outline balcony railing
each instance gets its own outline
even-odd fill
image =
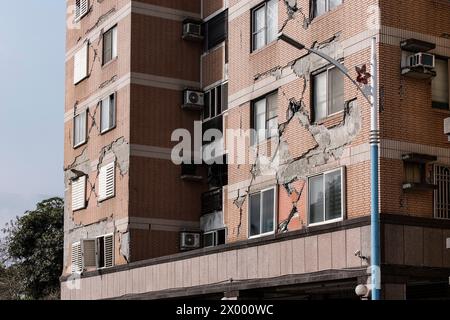
[[[222,189],[220,188],[202,194],[202,215],[204,215],[216,212],[222,210]]]

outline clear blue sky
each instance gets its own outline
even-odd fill
[[[6,10],[0,10],[0,137],[1,141],[0,154],[0,227],[11,218],[33,208],[36,202],[50,196],[63,196],[64,189],[63,178],[63,142],[64,86],[64,73],[66,2],[62,0],[36,0],[14,1],[0,0]]]

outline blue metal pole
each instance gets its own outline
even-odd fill
[[[381,271],[380,228],[379,197],[379,152],[380,136],[378,126],[378,70],[376,48],[376,36],[372,40],[372,56],[371,60],[372,82],[372,92],[371,121],[370,141],[371,151],[371,280],[372,300],[381,300]]]

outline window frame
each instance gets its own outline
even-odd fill
[[[117,24],[116,24],[103,33],[102,38],[102,66],[104,66],[108,64],[118,58],[118,31]],[[105,39],[106,35],[111,32],[111,47],[110,49],[111,53],[111,57],[110,59],[106,61],[105,54],[106,45],[105,44]]]
[[[104,97],[100,102],[100,132],[102,135],[107,133],[115,129],[117,125],[117,92],[114,92]],[[113,121],[112,125],[107,128],[103,129],[103,102],[108,99],[109,101],[109,108],[111,108],[111,100],[112,96],[114,101],[113,108]]]
[[[269,109],[268,98],[272,96],[276,96],[277,102],[278,102],[278,90],[276,90],[271,92],[252,101],[251,106],[251,129],[253,129],[253,132],[251,144],[253,146],[258,145],[266,141],[275,137],[275,136],[271,135],[269,131],[268,124],[271,120],[280,118],[277,111],[276,116],[268,119]],[[265,139],[259,142],[259,136],[256,126],[257,121],[256,116],[256,110],[255,105],[262,100],[265,100],[265,129],[264,127],[265,133]],[[278,103],[276,109],[278,111]],[[279,127],[279,121],[278,124]]]
[[[273,40],[269,42],[268,41],[268,4],[270,1],[274,1],[277,2],[277,17],[276,23],[277,27],[277,31],[278,33],[278,28],[279,6],[277,0],[265,0],[263,2],[251,9],[251,18],[250,35],[251,53],[262,49],[266,47],[271,43],[276,41],[277,37]],[[262,29],[255,31],[255,21],[256,23],[255,13],[264,7],[265,14],[264,25],[263,29]],[[255,35],[259,34],[264,29],[265,38],[264,43],[261,47],[257,48],[255,46]]]
[[[88,118],[87,113],[88,115],[88,110],[84,110],[84,111],[78,114],[73,117],[73,126],[72,130],[73,136],[73,148],[75,149],[81,146],[86,144],[88,139],[87,134]],[[77,143],[76,142],[76,123],[76,119],[82,115],[86,116],[85,117],[85,125],[84,123],[85,128],[84,133],[84,139]]]
[[[337,168],[326,171],[320,173],[307,176],[307,185],[308,189],[307,202],[307,221],[308,227],[311,227],[325,225],[343,221],[346,219],[346,166],[341,167]],[[323,213],[324,217],[324,221],[315,223],[311,223],[310,210],[311,203],[310,180],[313,178],[321,176],[325,177],[325,175],[337,172],[341,170],[341,217],[329,220],[325,220],[326,214],[325,208],[326,208],[325,183],[325,178],[323,184],[322,189],[324,193],[324,211]]]
[[[329,118],[339,114],[345,111],[346,102],[345,99],[345,84],[343,87],[343,100],[342,109],[338,111],[331,113],[330,112],[331,105],[330,100],[330,71],[335,70],[340,73],[341,73],[339,69],[332,65],[327,65],[327,66],[319,69],[310,74],[312,79],[311,84],[310,96],[312,114],[313,116],[313,120],[315,123],[323,121]],[[316,77],[323,74],[326,73],[326,113],[325,117],[317,118],[316,105],[315,88],[316,90]],[[342,73],[341,76],[344,78],[341,80],[345,81],[345,77]]]
[[[435,55],[435,59],[436,61],[441,60],[446,60],[447,62],[447,74],[448,84],[447,82],[448,88],[448,93],[449,97],[448,98],[449,102],[446,104],[441,102],[433,101],[433,84],[431,84],[432,92],[431,91],[432,108],[438,110],[449,110],[450,112],[450,57]],[[433,78],[432,83],[434,80]]]
[[[228,110],[228,80],[220,84],[212,86],[211,88],[205,91],[204,97],[205,99],[204,104],[204,108],[202,112],[202,121],[205,122],[221,116],[222,114]],[[211,103],[212,99],[211,98],[214,91],[214,99],[215,103],[214,108],[214,116],[212,116],[212,107]],[[205,110],[207,106],[209,110],[209,113],[207,117],[205,117]],[[218,113],[218,102],[220,101],[220,113]],[[220,91],[220,95],[218,93]],[[227,88],[227,90],[224,89]]]
[[[277,229],[278,223],[277,219],[278,213],[278,189],[276,185],[275,185],[250,194],[249,193],[248,210],[248,228],[247,233],[248,231],[247,238],[250,239],[255,239],[273,235],[275,234]],[[257,235],[251,236],[251,204],[250,197],[255,195],[260,194],[261,197],[260,202],[260,229],[263,222],[262,216],[263,212],[262,210],[263,206],[263,193],[272,189],[274,194],[273,215],[273,230],[269,232],[263,233]]]
[[[204,36],[203,53],[207,53],[214,50],[214,49],[219,47],[228,40],[229,29],[228,22],[228,8],[208,17],[208,20],[203,23],[202,26]],[[215,41],[210,42],[210,34],[213,26],[220,26],[218,22],[222,22],[223,19],[224,25],[224,34]],[[216,22],[218,24],[212,24]]]

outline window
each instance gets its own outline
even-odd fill
[[[203,113],[203,120],[207,120],[215,117],[220,115],[228,109],[228,82],[214,88],[210,90],[205,93],[205,101]]]
[[[344,98],[344,76],[340,70],[336,68],[332,68],[313,76],[313,92],[314,114],[315,121],[321,120],[331,115],[339,112],[343,110],[345,105]]]
[[[101,236],[96,239],[96,265],[98,269],[101,269],[113,267],[114,263],[114,242],[113,235],[109,235],[105,236]]]
[[[114,162],[100,168],[99,181],[99,201],[104,201],[111,198],[115,196],[115,164]]]
[[[89,9],[89,0],[75,0],[75,21],[79,21],[80,20],[88,13]]]
[[[332,171],[309,178],[308,184],[309,188],[309,198],[308,202],[309,210],[309,225],[320,224],[326,222],[332,222],[343,218],[344,199],[343,186],[344,177],[343,176],[343,168]]]
[[[95,240],[86,239],[72,244],[72,253],[71,257],[72,267],[72,273],[81,273],[88,268],[96,268],[96,253]]]
[[[317,17],[333,9],[342,4],[343,0],[313,0],[313,17]]]
[[[208,21],[204,24],[205,44],[205,52],[215,47],[219,44],[223,42],[227,39],[228,30],[228,10],[225,10],[214,17]]]
[[[85,111],[80,114],[74,117],[74,129],[73,127],[74,132],[74,139],[73,144],[74,142],[74,147],[77,147],[82,145],[87,142],[86,141],[86,137],[87,117],[87,111]]]
[[[274,40],[276,40],[278,32],[278,0],[270,0],[265,2],[257,8],[253,9],[252,14],[252,51],[258,50]]]
[[[432,84],[432,94],[433,108],[445,109],[448,110],[449,108],[449,99],[450,95],[449,92],[449,72],[450,74],[449,67],[449,60],[445,59],[436,59],[436,68],[437,76],[433,79]]]
[[[82,176],[72,181],[72,211],[75,211],[83,209],[87,208],[86,207],[86,180],[87,182],[86,176]]]
[[[86,78],[87,78],[88,74],[88,59],[89,45],[90,44],[86,43],[75,53],[74,58],[74,84],[77,84]]]
[[[205,248],[218,246],[223,245],[226,243],[226,229],[221,229],[223,230],[219,230],[205,233],[204,236],[204,246]]]
[[[275,187],[270,189],[266,190],[250,195],[249,210],[249,236],[254,237],[269,234],[275,232],[275,216],[276,212]]]
[[[101,101],[101,117],[100,121],[101,127],[101,133],[105,133],[109,131],[115,127],[116,123],[116,94],[112,94],[107,97]]]
[[[81,273],[86,270],[95,268],[100,269],[112,267],[114,266],[114,239],[113,235],[107,235],[96,238],[98,239],[88,239],[82,240],[73,244],[72,245],[71,263],[72,263],[71,269],[72,273]]]
[[[117,28],[116,26],[104,33],[103,38],[103,64],[105,64],[117,57]]]
[[[434,214],[435,218],[440,219],[450,219],[450,167],[446,166],[438,165],[434,165],[434,184],[438,187],[434,192]]]
[[[265,140],[278,135],[278,114],[277,105],[278,93],[272,93],[261,99],[254,102],[252,108],[252,129],[254,129],[253,144],[257,144],[262,142]]]

